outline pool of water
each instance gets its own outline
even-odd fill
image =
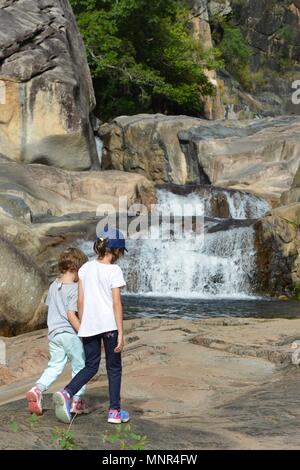
[[[241,299],[188,299],[164,297],[157,297],[133,295],[123,295],[124,317],[126,319],[147,317],[152,318],[181,319],[187,319],[194,320],[215,317],[245,317],[268,318],[300,318],[300,302],[294,301],[283,301],[257,298]]]

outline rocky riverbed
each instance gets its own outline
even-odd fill
[[[197,321],[149,319],[129,320],[125,322],[127,344],[124,353],[123,404],[131,412],[133,429],[149,437],[148,449],[300,449],[299,436],[300,400],[299,396],[300,372],[290,361],[291,343],[300,336],[300,320],[273,319],[269,320],[217,318]],[[45,329],[12,338],[3,338],[7,345],[7,367],[0,368],[0,419],[1,423],[0,434],[1,449],[44,449],[55,448],[51,442],[51,431],[58,425],[62,429],[67,428],[55,420],[50,394],[46,395],[44,416],[33,427],[28,420],[24,393],[38,376],[47,362],[47,333]],[[94,410],[89,415],[76,418],[73,424],[77,449],[103,449],[102,434],[112,428],[106,423],[107,389],[103,361],[99,374],[88,387],[89,400]],[[54,389],[67,382],[69,374],[68,369]]]

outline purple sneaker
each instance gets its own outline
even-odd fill
[[[122,410],[110,409],[108,413],[108,423],[119,424],[128,422],[130,419],[129,414],[126,410]]]
[[[70,423],[72,418],[70,410],[71,408],[71,401],[70,394],[64,389],[62,389],[54,394],[53,397],[53,401],[55,405],[55,414],[58,420],[59,420],[65,423]]]

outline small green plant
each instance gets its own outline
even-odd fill
[[[269,8],[271,12],[274,16],[278,16],[280,17],[284,14],[285,8],[285,6],[278,3],[278,0],[274,0],[272,4],[269,7]]]
[[[11,431],[15,433],[18,432],[19,426],[15,418],[13,416],[10,421],[10,427]]]
[[[231,24],[227,23],[223,21],[223,37],[219,45],[222,55],[222,56],[229,71],[247,88],[251,79],[251,72],[249,66],[249,62],[253,51],[247,43],[245,38],[240,28]]]
[[[33,428],[38,425],[41,417],[37,415],[34,413],[32,414],[31,414],[29,418],[27,420],[31,428]]]
[[[107,443],[113,445],[118,445],[118,448],[122,450],[145,450],[146,446],[148,445],[149,441],[147,436],[138,434],[133,432],[131,424],[121,424],[116,426],[116,430],[113,434],[107,431],[102,436],[103,443]]]
[[[75,434],[69,430],[70,429],[66,430],[60,428],[56,428],[52,430],[52,440],[56,446],[57,446],[62,450],[72,450],[76,447],[76,443]]]
[[[293,60],[289,57],[284,56],[279,54],[276,60],[276,64],[281,74],[285,74],[292,70],[293,66]]]
[[[294,285],[293,293],[294,297],[294,299],[300,301],[300,283],[298,283]]]
[[[288,27],[287,26],[283,26],[276,32],[276,36],[277,38],[282,40],[288,44],[293,44],[294,39],[294,35],[292,30]]]

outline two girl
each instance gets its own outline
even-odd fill
[[[106,226],[105,230],[101,233],[94,244],[94,248],[97,258],[84,264],[79,270],[78,275],[79,279],[78,292],[78,315],[80,323],[78,335],[82,340],[85,357],[85,367],[61,390],[54,394],[53,399],[55,406],[55,414],[60,421],[68,423],[71,421],[71,407],[73,399],[98,371],[101,357],[101,341],[103,341],[105,350],[107,371],[109,386],[110,405],[108,413],[108,422],[117,424],[129,421],[129,413],[121,409],[120,396],[122,368],[121,353],[124,345],[123,326],[123,316],[121,298],[121,288],[126,285],[121,268],[115,263],[124,253],[126,249],[124,236],[120,231]]]

